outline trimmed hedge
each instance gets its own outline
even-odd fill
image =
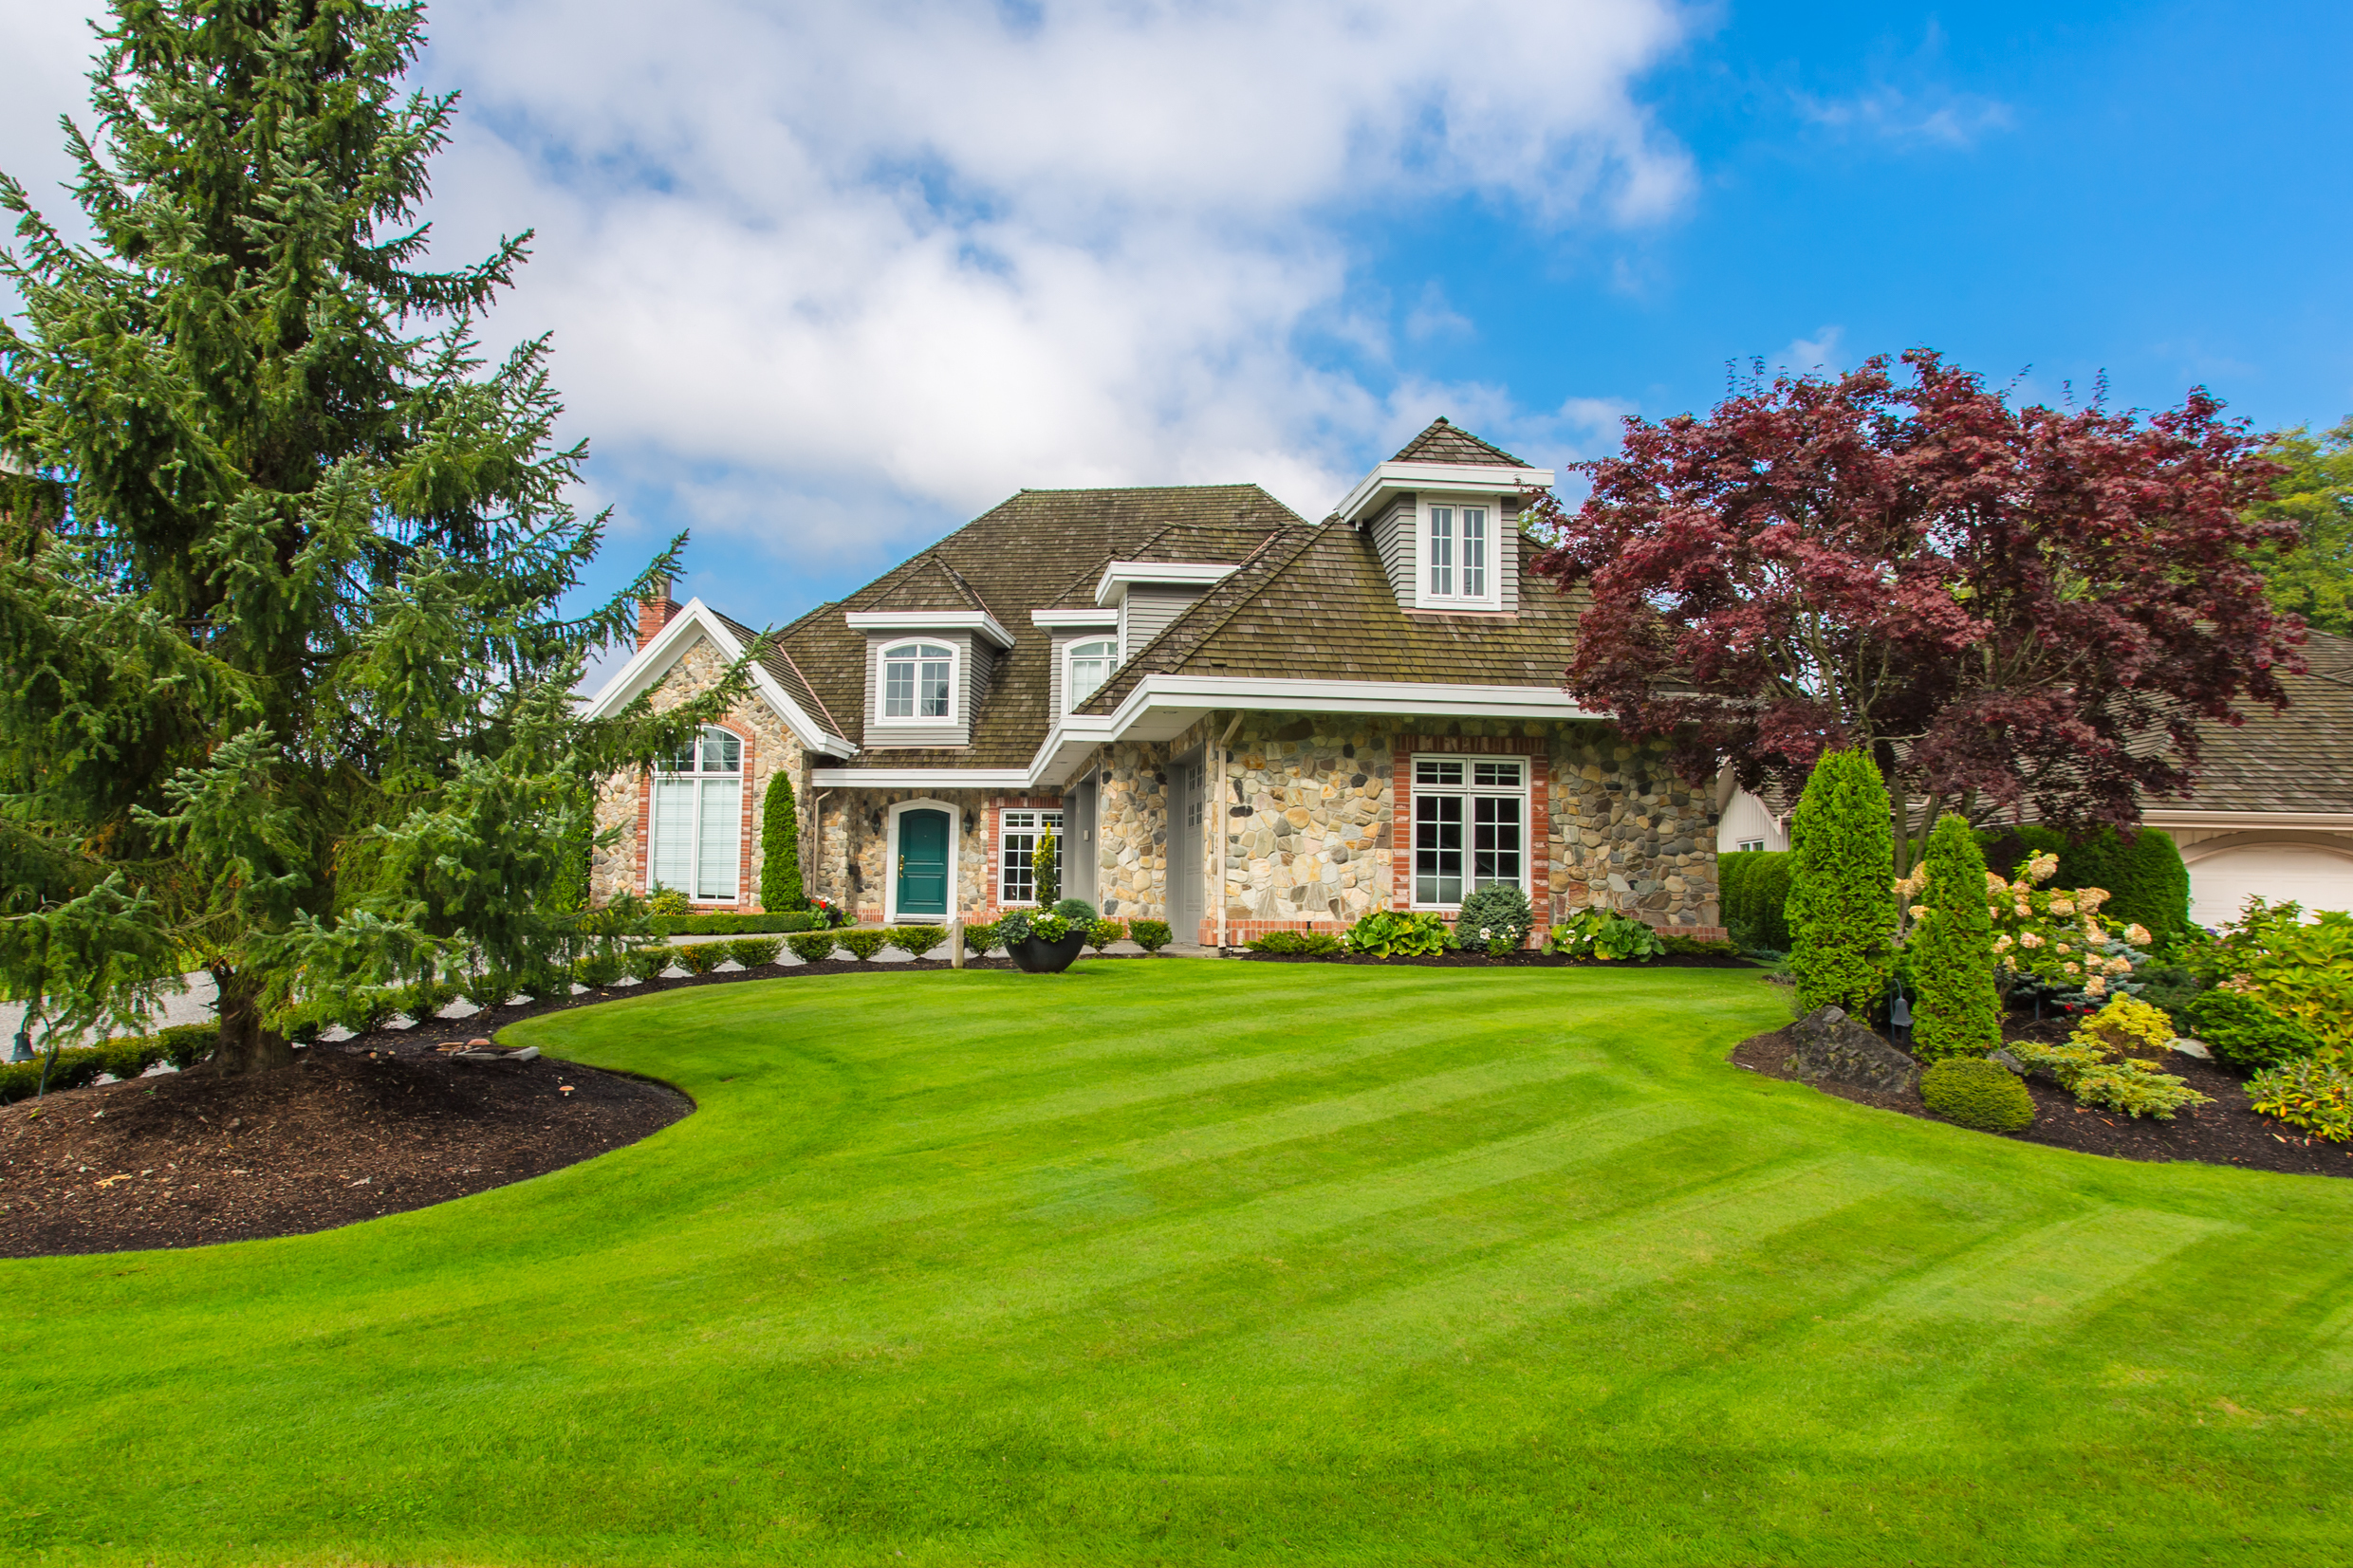
[[[2006,876],[2030,855],[2056,854],[2059,867],[2048,885],[2056,889],[2103,888],[2112,895],[2099,914],[2103,923],[2117,929],[2133,922],[2144,926],[2158,941],[2188,931],[2190,878],[2175,840],[2164,832],[2144,828],[2126,838],[2107,827],[2077,839],[2037,823],[1987,832],[1980,837],[1989,865]]]
[[[1251,951],[1273,955],[1330,956],[1343,951],[1343,944],[1337,934],[1322,932],[1301,932],[1277,930],[1250,940],[1247,945]]]
[[[821,917],[809,912],[788,912],[777,913],[717,913],[656,916],[649,921],[649,929],[656,936],[701,935],[785,934],[819,929],[824,924]]]
[[[871,962],[885,946],[890,944],[893,932],[886,929],[846,929],[833,934],[837,944],[860,962]]]
[[[1157,920],[1135,920],[1128,923],[1129,939],[1145,950],[1147,955],[1153,955],[1173,940],[1173,930],[1169,923]]]
[[[2011,1132],[2031,1125],[2035,1116],[2033,1101],[2024,1083],[2000,1064],[1981,1057],[1955,1057],[1935,1063],[1922,1075],[1918,1091],[1930,1110],[1960,1125],[1991,1132]]]
[[[699,943],[676,948],[673,951],[674,960],[693,975],[701,975],[712,971],[729,956],[729,945],[722,943]]]
[[[908,952],[912,958],[919,960],[946,940],[948,932],[944,926],[923,925],[905,925],[888,929],[891,944]]]
[[[1788,852],[1747,851],[1722,855],[1717,858],[1722,914],[1732,945],[1741,950],[1787,952],[1792,945],[1786,913],[1793,861]]]
[[[153,1035],[112,1039],[93,1045],[61,1049],[49,1068],[46,1088],[59,1091],[87,1086],[107,1073],[124,1080],[140,1075],[161,1061],[184,1070],[208,1057],[217,1044],[218,1031],[214,1024],[171,1025]],[[0,1064],[0,1104],[35,1097],[42,1087],[43,1061],[38,1057],[32,1061]]]
[[[973,922],[964,925],[963,930],[966,954],[971,957],[982,957],[998,945],[999,927],[997,922]]]
[[[725,945],[729,953],[738,965],[747,969],[768,967],[775,963],[783,945],[783,938],[770,936],[746,938],[731,942]]]
[[[1124,938],[1127,933],[1126,925],[1116,919],[1105,918],[1093,921],[1088,928],[1087,943],[1099,955],[1110,945]]]
[[[819,931],[787,936],[785,940],[792,952],[806,963],[817,963],[827,959],[833,952],[838,938],[832,931]]]

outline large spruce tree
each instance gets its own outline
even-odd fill
[[[218,987],[219,1071],[250,1071],[290,1060],[270,1021],[290,995],[479,962],[524,969],[565,940],[565,898],[548,898],[584,828],[585,777],[628,756],[648,755],[733,694],[604,728],[581,726],[569,697],[590,649],[630,633],[632,590],[579,618],[561,613],[602,529],[565,503],[585,451],[557,448],[545,340],[489,363],[474,347],[477,319],[524,257],[524,234],[475,266],[431,271],[417,212],[455,102],[398,85],[422,44],[420,6],[343,0],[116,0],[92,76],[97,135],[65,129],[95,242],[70,245],[3,175],[0,201],[19,215],[16,248],[0,257],[22,314],[0,323],[0,464],[15,475],[0,567],[0,977],[67,1026],[128,1024],[186,966],[208,969]],[[676,543],[647,572],[673,570]]]

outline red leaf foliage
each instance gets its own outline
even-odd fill
[[[1878,760],[1899,804],[1996,816],[2024,802],[2055,826],[2137,821],[2140,797],[2182,793],[2194,781],[2199,722],[2242,723],[2241,701],[2286,705],[2275,670],[2295,667],[2302,623],[2273,614],[2247,553],[2261,543],[2293,544],[2294,525],[2249,516],[2281,470],[2259,454],[2263,441],[2203,391],[2157,415],[2011,406],[1975,376],[1919,349],[1893,363],[1882,356],[1835,378],[1787,376],[1734,395],[1706,417],[1626,421],[1621,454],[1584,465],[1593,488],[1574,515],[1540,497],[1536,521],[1557,543],[1535,561],[1538,573],[1590,590],[1567,688],[1637,736],[1671,738],[1684,776],[1703,781],[1728,762],[1743,787],[1797,786],[1824,750],[1862,746]]]

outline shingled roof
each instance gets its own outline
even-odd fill
[[[1312,533],[1306,522],[1255,484],[1068,490],[1024,490],[843,600],[813,609],[779,633],[779,650],[846,738],[862,747],[852,766],[997,768],[1026,766],[1051,726],[1048,703],[1050,638],[1028,621],[1032,609],[1093,604],[1094,586],[1110,560],[1241,562],[1281,537]],[[999,663],[972,719],[970,747],[863,750],[865,642],[843,619],[847,612],[922,609],[987,610],[1014,636],[1015,645]]]
[[[1394,462],[1420,462],[1480,465],[1499,464],[1511,467],[1531,468],[1529,464],[1468,432],[1454,426],[1442,415],[1415,437],[1390,460]]]
[[[2281,675],[2290,704],[2285,711],[2251,705],[2243,726],[2200,725],[2201,756],[2195,790],[2187,797],[2150,802],[2151,811],[2353,812],[2353,640],[2313,631],[2304,651],[2308,673]]]

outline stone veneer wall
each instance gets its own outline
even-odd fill
[[[724,907],[749,911],[759,908],[759,879],[764,858],[758,828],[768,783],[781,767],[787,772],[803,803],[807,800],[806,759],[797,738],[766,703],[753,696],[728,712],[722,725],[746,739],[747,766],[737,900]],[[597,789],[598,829],[620,828],[618,840],[593,852],[590,872],[591,898],[602,903],[623,892],[646,894],[646,844],[649,775],[640,770],[609,775]],[[723,676],[728,663],[707,637],[697,637],[653,689],[649,701],[656,711],[666,711],[714,685]]]
[[[985,919],[989,898],[990,793],[974,789],[829,790],[817,807],[817,848],[813,865],[805,866],[811,895],[833,898],[863,924],[878,924],[885,919],[885,879],[889,873],[889,807],[905,801],[931,801],[960,814],[956,893],[960,915],[969,920]]]

